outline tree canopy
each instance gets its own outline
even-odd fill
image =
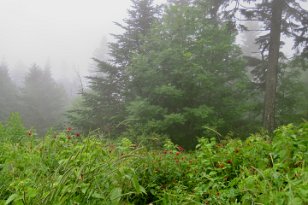
[[[304,99],[307,93],[300,78],[301,66],[305,64],[306,34],[305,28],[307,13],[296,0],[285,1],[280,4],[278,1],[231,1],[223,0],[219,1],[205,0],[170,0],[163,7],[157,6],[150,0],[133,0],[128,17],[123,24],[115,23],[125,31],[121,34],[114,34],[115,42],[110,44],[110,57],[108,61],[94,59],[97,64],[96,71],[88,77],[89,83],[88,89],[82,94],[81,103],[68,113],[72,124],[86,131],[99,129],[109,136],[129,135],[132,130],[135,135],[147,136],[154,133],[171,138],[174,142],[193,147],[198,137],[206,135],[210,136],[231,133],[236,135],[246,132],[252,132],[260,128],[263,120],[264,127],[270,131],[278,124],[282,124],[306,117]],[[242,21],[255,22],[254,27],[263,31],[254,33],[254,38],[247,38],[250,42],[245,46],[253,45],[258,55],[244,56],[235,38],[241,30],[248,30],[247,26],[242,25]],[[293,38],[295,46],[299,48],[293,61],[284,58],[280,49],[283,44],[280,40],[281,35]]]

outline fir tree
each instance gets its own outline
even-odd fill
[[[151,25],[157,21],[159,12],[159,7],[154,5],[153,0],[132,0],[132,6],[130,10],[128,10],[129,18],[124,20],[124,24],[115,23],[124,30],[124,33],[118,35],[114,34],[115,42],[110,44],[110,61],[106,62],[94,59],[97,64],[97,68],[94,74],[88,77],[89,81],[89,90],[83,93],[82,100],[82,105],[77,108],[73,108],[68,114],[68,116],[71,120],[72,124],[86,130],[100,128],[106,133],[112,133],[115,129],[120,130],[119,123],[124,119],[125,107],[125,102],[127,102],[130,97],[129,89],[127,84],[130,79],[130,77],[127,72],[127,67],[129,66],[134,55],[142,52],[141,48],[144,42],[144,36],[150,32]]]
[[[196,142],[196,138],[205,134],[208,127],[216,129],[223,133],[231,130],[238,131],[243,128],[243,124],[247,110],[247,90],[249,83],[239,48],[234,45],[235,34],[231,35],[227,22],[217,25],[205,12],[205,5],[201,7],[180,1],[171,4],[167,9],[160,25],[156,26],[148,37],[143,47],[146,52],[136,56],[129,70],[132,77],[131,85],[132,91],[137,97],[128,105],[128,116],[125,122],[129,126],[143,134],[157,133],[167,135],[177,143],[183,144],[192,148]]]

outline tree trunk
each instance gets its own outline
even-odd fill
[[[269,53],[268,67],[266,72],[265,85],[264,111],[263,124],[264,128],[271,132],[275,129],[275,109],[277,78],[278,64],[280,44],[281,27],[282,15],[283,5],[282,1],[278,0],[273,0],[272,5],[272,12],[271,23]]]

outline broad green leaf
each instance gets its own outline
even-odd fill
[[[110,193],[110,200],[113,202],[119,202],[121,198],[122,193],[122,189],[118,187],[117,188],[113,188]]]
[[[145,187],[143,187],[139,184],[137,176],[135,175],[132,180],[134,188],[136,189],[137,193],[146,193],[146,190],[143,188]]]
[[[16,201],[23,198],[21,197],[23,196],[21,196],[17,194],[13,194],[6,200],[5,205],[7,205],[14,201]]]

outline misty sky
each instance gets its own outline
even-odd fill
[[[49,64],[55,77],[59,78],[68,77],[74,73],[72,71],[76,70],[84,74],[88,69],[95,51],[99,46],[104,36],[111,40],[108,34],[122,32],[119,28],[114,25],[113,21],[120,22],[127,16],[127,10],[130,6],[130,0],[0,0],[1,4],[0,9],[0,61],[4,61],[8,65],[11,70],[21,69],[25,70],[35,63],[43,67],[47,64]]]
[[[55,77],[60,78],[72,77],[75,70],[84,75],[89,69],[94,52],[99,46],[104,36],[110,41],[109,33],[121,33],[120,29],[114,25],[113,21],[120,22],[127,16],[127,10],[130,6],[130,0],[0,0],[0,61],[4,61],[16,75],[18,68],[25,72],[34,62],[43,67],[47,64],[49,64]],[[308,3],[304,3],[304,7],[308,9]],[[155,2],[164,2],[164,0],[158,0]]]

